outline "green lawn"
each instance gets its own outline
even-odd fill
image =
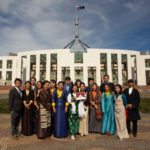
[[[150,113],[150,98],[142,98],[140,102],[140,112],[146,113]]]
[[[8,104],[8,100],[0,100],[0,114],[5,114],[9,113]]]
[[[141,99],[140,108],[140,112],[146,113],[150,113],[150,98],[143,98]],[[9,113],[8,106],[8,100],[0,100],[0,114]]]

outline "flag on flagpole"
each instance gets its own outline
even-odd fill
[[[85,9],[85,6],[83,6],[77,5],[76,8],[77,10],[84,9]]]

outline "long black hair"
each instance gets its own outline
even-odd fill
[[[122,86],[120,84],[116,84],[115,86],[116,88],[116,86],[119,87],[120,90],[119,95],[123,94],[122,93]],[[117,94],[115,90],[115,96]]]
[[[73,84],[71,91],[71,94],[73,94],[73,88],[76,86],[78,88],[76,84]]]

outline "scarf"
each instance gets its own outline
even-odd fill
[[[98,107],[98,109],[96,109],[96,116],[97,120],[101,120],[102,118],[101,105],[101,96],[100,95],[96,93],[95,98],[92,92],[89,93],[90,97],[90,101],[96,102],[95,103]],[[94,106],[90,105],[90,109],[92,109],[92,107]]]

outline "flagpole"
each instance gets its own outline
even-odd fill
[[[78,16],[77,3],[76,4],[76,9],[75,14],[76,12],[75,17],[75,38],[77,38],[78,40],[79,36],[78,25],[79,25],[78,20]]]

